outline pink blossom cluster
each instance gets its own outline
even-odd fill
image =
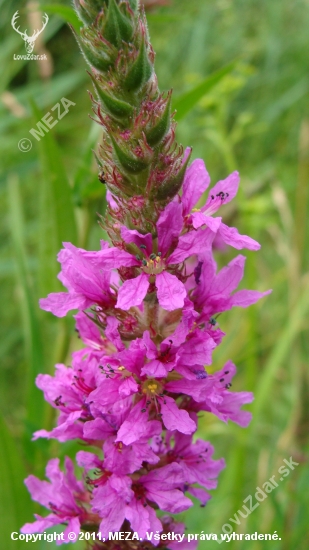
[[[225,465],[224,459],[214,460],[211,443],[192,438],[197,429],[197,414],[208,411],[224,422],[230,420],[246,428],[252,415],[241,407],[254,399],[250,392],[230,392],[231,382],[237,369],[230,360],[217,372],[209,373],[213,352],[225,336],[218,324],[217,315],[236,306],[247,307],[269,293],[250,290],[236,290],[243,276],[245,257],[239,254],[225,267],[218,272],[213,253],[213,243],[216,238],[237,249],[259,250],[259,243],[223,223],[221,217],[213,216],[222,204],[229,203],[237,193],[239,177],[236,171],[210,190],[204,207],[195,207],[211,182],[202,160],[195,160],[186,171],[182,192],[160,212],[153,233],[145,234],[115,222],[113,246],[101,241],[101,250],[90,252],[65,243],[59,255],[62,270],[58,277],[68,291],[51,294],[40,302],[41,307],[59,317],[65,316],[70,310],[76,310],[76,328],[85,347],[73,353],[71,366],[57,364],[55,376],[44,374],[38,376],[37,385],[44,393],[45,398],[59,413],[56,427],[52,431],[40,430],[33,437],[55,438],[62,442],[78,438],[92,450],[77,452],[76,461],[83,472],[81,482],[75,478],[73,462],[67,458],[65,462],[66,474],[59,469],[59,459],[50,459],[46,472],[49,483],[29,475],[26,484],[34,499],[50,510],[48,517],[36,516],[36,521],[23,527],[23,533],[40,532],[57,524],[66,523],[64,542],[69,542],[68,533],[86,529],[100,532],[107,540],[109,533],[122,530],[125,525],[145,541],[147,532],[163,531],[173,519],[157,517],[156,509],[176,515],[192,506],[191,494],[205,506],[210,497],[208,490],[216,488],[218,475]],[[109,194],[109,207],[117,210],[116,198]]]

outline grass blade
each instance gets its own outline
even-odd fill
[[[69,6],[64,6],[60,4],[40,4],[40,9],[53,14],[57,15],[62,18],[65,22],[72,24],[77,30],[82,24],[72,8]]]
[[[59,268],[56,259],[57,254],[62,246],[63,241],[77,242],[77,231],[72,198],[72,191],[63,164],[59,148],[51,131],[49,131],[40,140],[38,144],[43,176],[39,189],[40,199],[39,264],[39,281],[40,295],[43,296],[60,288],[56,278]],[[42,115],[37,107],[33,104],[33,109],[37,120],[41,119]]]
[[[23,221],[23,215],[18,180],[12,176],[8,183],[9,213],[10,226],[17,267],[17,279],[22,292],[21,309],[27,362],[28,366],[26,390],[27,412],[27,419],[31,426],[38,426],[41,416],[44,401],[41,392],[35,387],[34,380],[41,369],[44,361],[42,340],[40,326],[36,312],[37,307],[34,299],[30,276],[28,270],[23,239],[24,232]]]
[[[17,540],[13,541],[11,538],[11,532],[19,532],[19,530],[25,522],[30,520],[33,506],[23,481],[26,476],[24,465],[20,457],[20,452],[4,420],[0,416],[0,515],[1,536],[6,550],[21,550],[25,547],[25,543]]]
[[[292,313],[289,317],[285,327],[282,333],[272,351],[265,366],[262,374],[260,377],[258,386],[255,392],[255,400],[252,408],[253,418],[249,429],[253,434],[256,422],[260,419],[261,411],[266,402],[271,399],[270,395],[272,384],[281,365],[285,357],[288,353],[299,331],[302,327],[302,324],[308,313],[309,305],[309,286],[308,281],[300,295]]]

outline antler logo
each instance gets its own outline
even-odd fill
[[[26,50],[28,54],[32,53],[34,48],[35,42],[35,41],[41,32],[43,31],[47,24],[49,19],[48,15],[45,13],[43,17],[43,25],[41,29],[39,30],[34,30],[32,35],[29,37],[27,34],[27,28],[24,33],[20,31],[20,29],[19,25],[16,29],[16,22],[19,16],[17,11],[16,11],[12,18],[11,23],[12,26],[15,31],[19,34],[20,34],[25,43]]]

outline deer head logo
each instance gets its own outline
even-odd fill
[[[17,11],[16,11],[12,18],[11,23],[12,26],[15,31],[19,34],[20,34],[25,43],[26,50],[28,54],[32,53],[34,48],[35,42],[35,41],[41,32],[43,31],[47,24],[49,19],[48,15],[45,13],[43,17],[43,25],[41,29],[39,30],[34,30],[32,35],[29,37],[27,34],[27,28],[24,33],[20,31],[20,29],[19,25],[16,29],[16,22],[19,16]]]

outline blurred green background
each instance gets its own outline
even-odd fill
[[[241,173],[241,191],[225,213],[225,219],[263,244],[260,253],[248,253],[244,287],[262,290],[273,288],[273,294],[248,310],[235,309],[219,318],[220,326],[228,334],[214,355],[214,369],[219,369],[227,359],[232,359],[239,369],[233,389],[254,391],[253,421],[247,430],[222,423],[210,415],[201,418],[199,433],[215,445],[217,458],[224,456],[228,464],[206,509],[195,507],[182,516],[190,533],[221,533],[223,524],[229,524],[239,533],[279,533],[280,541],[229,542],[229,549],[306,550],[309,546],[308,509],[309,501],[308,436],[309,416],[308,325],[309,301],[308,250],[309,110],[308,101],[309,1],[305,0],[170,0],[169,5],[147,12],[161,90],[174,88],[174,105],[178,112],[178,139],[184,146],[193,145],[193,157],[203,157],[214,183],[236,168]],[[33,384],[38,372],[53,373],[55,362],[68,362],[70,352],[77,344],[72,319],[60,320],[38,309],[38,299],[61,286],[56,278],[59,268],[55,258],[62,241],[70,240],[76,245],[97,250],[102,233],[97,223],[97,212],[104,212],[104,190],[98,179],[92,151],[100,139],[100,129],[90,120],[91,104],[86,90],[91,88],[84,61],[66,22],[76,23],[69,1],[60,3],[0,1],[1,73],[0,87],[1,181],[1,345],[1,393],[0,500],[1,546],[7,550],[26,548],[26,543],[10,541],[9,535],[40,510],[29,499],[22,480],[29,472],[42,476],[47,458],[75,454],[78,444],[30,440],[33,430],[53,426],[54,414]],[[21,29],[41,26],[40,10],[49,14],[49,22],[33,52],[48,55],[44,62],[13,60],[14,54],[25,54],[24,42],[9,24],[14,12],[19,9]],[[63,96],[76,104],[40,142],[28,132]],[[274,474],[279,486],[238,526],[235,516],[247,497]],[[282,482],[278,470],[290,456],[299,464]],[[33,146],[29,153],[18,150],[18,142],[23,138],[31,139]],[[220,265],[228,262],[236,253],[229,251],[220,256]],[[54,543],[31,543],[39,550],[55,548]],[[201,542],[199,549],[217,549],[217,542]]]

